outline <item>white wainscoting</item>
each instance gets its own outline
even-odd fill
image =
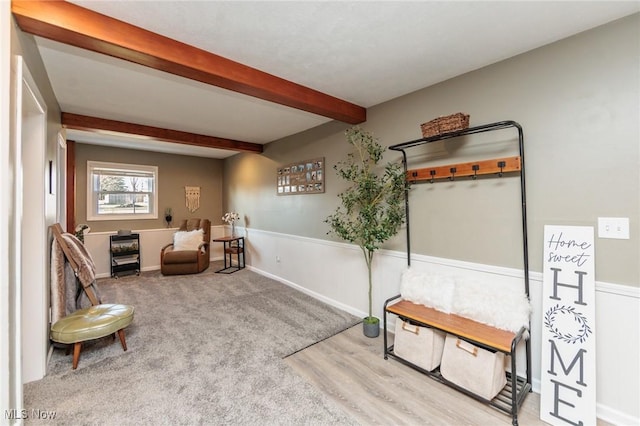
[[[134,230],[131,232],[140,234],[141,264],[141,270],[144,271],[156,270],[160,269],[160,250],[166,245],[172,242],[174,234],[179,228],[163,228],[161,229]],[[96,266],[96,274],[98,278],[110,277],[110,235],[114,235],[114,232],[91,232],[85,235],[85,245],[92,257]],[[222,243],[211,243],[211,260],[222,259]],[[211,239],[226,235],[225,234],[227,226],[218,225],[216,226],[211,226]]]
[[[366,268],[362,253],[358,247],[352,245],[252,229],[237,229],[246,236],[247,267],[259,273],[271,277],[332,305],[358,316],[365,316],[367,309],[367,281]],[[640,289],[611,283],[596,282],[597,389],[597,414],[599,418],[618,425],[640,425],[640,409],[638,405],[640,368],[639,324]],[[506,268],[424,256],[413,255],[412,268],[456,275],[511,282],[522,286],[522,271]],[[381,317],[385,300],[399,293],[400,277],[406,266],[406,253],[382,250],[376,254],[374,261],[374,293],[373,297],[374,315]],[[530,296],[533,308],[532,325],[532,370],[534,391],[539,392],[540,384],[542,273],[530,273]]]

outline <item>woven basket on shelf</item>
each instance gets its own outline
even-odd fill
[[[422,133],[425,138],[441,134],[467,129],[469,126],[469,114],[457,113],[451,115],[439,117],[428,122],[421,124]]]

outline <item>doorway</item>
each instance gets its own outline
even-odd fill
[[[28,69],[21,57],[17,57],[16,72],[16,124],[14,158],[15,187],[14,200],[15,213],[14,220],[16,280],[16,292],[19,296],[21,309],[19,330],[21,337],[21,362],[22,384],[40,379],[46,374],[46,361],[48,346],[48,290],[46,268],[48,256],[45,214],[45,204],[47,167],[45,163],[46,145],[46,106]]]

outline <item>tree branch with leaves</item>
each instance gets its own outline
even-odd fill
[[[369,296],[368,317],[364,320],[376,323],[380,321],[372,316],[372,264],[375,251],[398,232],[405,220],[405,192],[408,188],[403,167],[398,163],[388,163],[383,167],[379,165],[382,159],[385,149],[372,134],[356,126],[345,132],[347,142],[353,147],[354,151],[348,154],[346,160],[338,163],[334,167],[339,177],[351,184],[348,188],[338,195],[342,205],[324,221],[330,226],[329,234],[333,234],[346,241],[357,245],[361,248],[368,270]]]

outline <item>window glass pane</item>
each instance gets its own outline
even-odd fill
[[[157,176],[157,166],[146,166],[88,161],[88,178],[92,184],[88,187],[87,210],[89,220],[119,220],[139,218],[157,218],[157,199],[155,195],[155,183]]]
[[[143,176],[126,176],[110,174],[100,174],[98,177],[98,186],[97,190],[101,192],[149,192],[153,191],[153,177]]]
[[[98,214],[147,214],[151,212],[149,200],[150,198],[148,194],[120,193],[99,193],[98,210]]]

